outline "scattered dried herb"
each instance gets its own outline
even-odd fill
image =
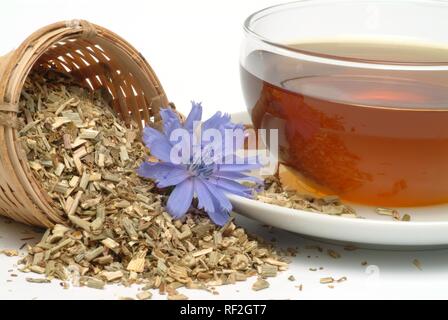
[[[418,269],[421,271],[423,270],[422,265],[419,259],[414,259],[413,261],[413,265]]]
[[[329,256],[333,258],[334,259],[340,259],[341,257],[341,255],[337,252],[335,250],[329,249],[327,252]]]
[[[182,301],[184,300],[188,300],[188,297],[182,294],[175,294],[173,295],[168,295],[168,300],[178,300]]]
[[[407,214],[405,214],[401,219],[401,221],[408,222],[412,221],[411,220],[411,216]]]
[[[95,278],[87,278],[89,279],[85,280],[84,285],[90,288],[97,289],[104,289],[105,283],[105,282],[99,279]]]
[[[152,293],[148,291],[144,291],[139,293],[138,293],[136,297],[137,297],[138,300],[150,300],[152,297]]]
[[[265,179],[265,190],[258,193],[257,198],[258,200],[268,204],[272,204],[284,207],[289,208],[337,216],[349,218],[358,218],[355,210],[349,206],[343,204],[339,198],[335,196],[329,196],[318,198],[312,196],[308,194],[301,194],[293,190],[289,190],[283,186],[279,178],[278,177],[270,176]]]
[[[41,284],[47,284],[51,282],[49,279],[35,278],[26,278],[26,281],[30,283]]]
[[[18,256],[19,254],[17,250],[10,249],[6,249],[4,250],[0,250],[0,255],[3,254],[9,257],[11,257]]]
[[[330,284],[335,282],[335,280],[331,277],[324,277],[326,278],[321,278],[320,281],[321,284]]]
[[[261,278],[260,278],[253,284],[252,289],[252,290],[257,291],[263,290],[269,288],[270,284],[265,280]]]
[[[403,218],[401,218],[400,213],[399,211],[395,209],[385,208],[377,208],[376,211],[376,213],[383,216],[387,216],[391,217],[394,221],[410,221],[410,216],[408,215],[403,216]]]
[[[308,192],[302,188],[290,188],[287,186],[297,180],[295,177],[290,177],[291,173],[284,165],[280,165],[278,176],[270,176],[265,179],[265,189],[258,193],[257,199],[262,202],[289,208],[348,218],[355,218],[362,219],[353,208],[345,204],[336,196],[326,196],[318,197]],[[407,214],[401,216],[398,210],[387,208],[376,208],[375,212],[379,215],[391,217],[395,221],[402,221],[407,222],[411,221],[411,216]],[[343,249],[349,251],[354,251],[357,247],[349,246]],[[300,190],[304,191],[301,194]]]

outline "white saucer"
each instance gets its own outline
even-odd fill
[[[240,214],[268,225],[304,235],[349,244],[359,244],[364,247],[392,246],[397,248],[406,247],[413,250],[417,247],[448,247],[448,205],[421,208],[407,209],[412,218],[412,222],[391,221],[392,218],[376,214],[374,208],[352,205],[356,210],[358,215],[366,219],[348,218],[328,215],[276,206],[237,196],[229,195],[235,211]]]
[[[324,239],[334,242],[341,242],[345,244],[352,244],[364,247],[386,247],[402,249],[406,248],[411,249],[420,249],[448,247],[448,204],[437,206],[398,209],[401,215],[408,214],[412,217],[410,222],[393,221],[391,217],[377,215],[373,207],[354,205],[350,204],[363,219],[339,217],[288,208],[267,204],[233,195],[229,195],[235,212],[268,225],[303,235]],[[248,123],[249,118],[246,113],[232,115],[234,121]]]

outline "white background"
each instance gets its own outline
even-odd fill
[[[39,28],[56,21],[76,19],[85,19],[114,31],[142,52],[156,72],[164,87],[170,100],[176,103],[180,111],[188,112],[191,100],[203,101],[206,115],[210,115],[218,109],[230,112],[240,111],[245,109],[241,93],[239,79],[239,48],[243,33],[242,28],[243,20],[253,12],[268,6],[279,3],[279,1],[255,0],[234,1],[200,0],[181,1],[173,0],[148,1],[134,0],[119,1],[111,0],[66,0],[62,1],[50,0],[16,0],[2,2],[0,10],[0,32],[1,36],[0,47],[0,55],[18,46],[27,36]]]
[[[134,0],[118,1],[84,1],[15,0],[2,2],[0,14],[0,53],[5,53],[16,47],[30,34],[40,27],[56,21],[78,18],[85,19],[115,31],[143,53],[157,73],[170,99],[185,113],[189,110],[189,101],[193,99],[204,102],[206,115],[210,115],[216,111],[237,112],[245,109],[239,84],[239,47],[242,36],[242,23],[249,14],[259,9],[276,3],[276,1],[258,0],[231,1],[191,0],[187,1],[177,0],[149,1]],[[329,299],[352,298],[448,298],[448,251],[404,252],[362,250],[347,252],[341,248],[323,244],[324,249],[331,247],[342,253],[342,259],[334,260],[324,253],[305,249],[305,245],[314,242],[286,232],[275,230],[270,234],[257,223],[240,218],[238,222],[256,233],[263,234],[267,239],[276,238],[280,247],[299,246],[300,255],[295,258],[290,270],[271,280],[271,289],[255,293],[249,289],[253,281],[219,289],[220,296],[213,296],[204,292],[186,292],[192,298],[214,299],[218,298],[241,299],[305,299],[316,298]],[[121,296],[135,296],[136,288],[127,289],[114,287],[104,291],[74,288],[67,290],[62,290],[57,282],[50,285],[33,285],[26,283],[22,274],[17,278],[12,276],[15,260],[0,255],[0,298],[7,299],[21,298],[30,299],[94,299],[117,298]],[[26,241],[20,240],[32,234],[38,239],[39,235],[27,227],[17,224],[7,224],[0,218],[0,249],[17,249]],[[318,279],[329,276],[336,278],[347,276],[349,281],[336,285],[335,290],[320,284]],[[411,262],[417,258],[422,262],[423,271],[418,270]],[[293,283],[286,279],[293,274],[297,280]],[[324,267],[324,270],[313,272],[308,269]],[[300,284],[304,284],[303,293],[296,286]],[[362,261],[368,261],[368,267],[361,266]]]

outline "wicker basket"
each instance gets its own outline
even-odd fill
[[[18,49],[0,58],[0,214],[24,223],[48,227],[56,223],[64,223],[63,214],[52,205],[52,200],[34,177],[30,169],[24,152],[17,141],[18,133],[15,126],[18,109],[18,103],[23,85],[30,71],[35,67],[48,68],[69,72],[76,78],[86,83],[92,90],[102,87],[108,90],[113,97],[112,106],[121,119],[128,124],[133,120],[140,125],[158,120],[159,108],[168,106],[168,101],[161,85],[153,71],[140,53],[124,40],[109,30],[82,20],[56,23],[39,30],[26,39]]]

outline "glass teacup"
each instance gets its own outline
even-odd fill
[[[364,1],[360,0],[338,1],[312,0],[280,5],[257,12],[247,19],[241,57],[241,76],[244,95],[255,129],[278,129],[280,133],[279,157],[281,162],[294,169],[295,179],[317,194],[335,194],[348,201],[380,206],[418,206],[448,202],[448,18],[448,4],[443,1],[420,0],[412,1]]]

